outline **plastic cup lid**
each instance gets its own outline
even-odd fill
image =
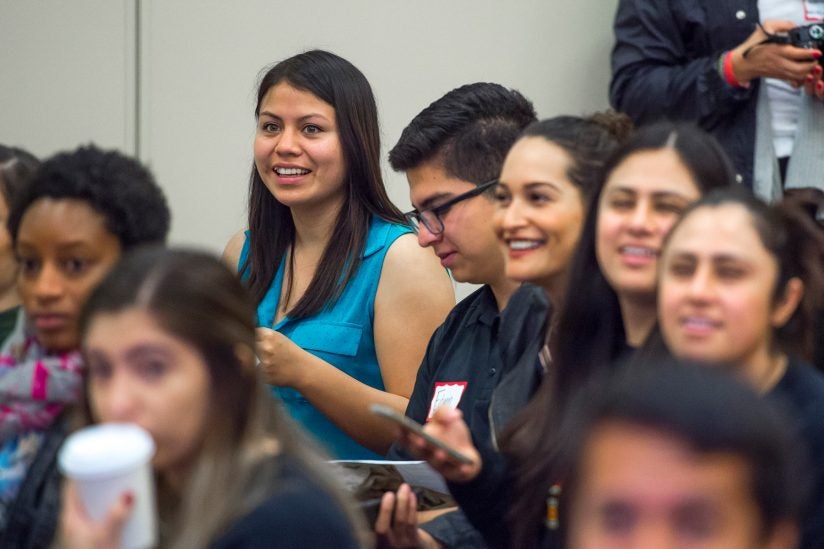
[[[84,479],[115,476],[148,462],[154,454],[155,446],[151,436],[143,429],[135,424],[123,423],[106,423],[92,426],[79,430],[68,437],[61,449],[58,458],[59,467],[64,474],[73,478]]]

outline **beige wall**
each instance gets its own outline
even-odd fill
[[[151,165],[169,197],[173,213],[172,241],[221,249],[227,238],[242,225],[254,125],[252,116],[255,81],[261,67],[314,46],[332,50],[353,62],[369,77],[379,102],[384,152],[390,148],[412,116],[449,89],[472,81],[495,81],[520,90],[534,102],[541,117],[606,108],[612,19],[617,0],[318,0],[310,2],[249,0],[142,0],[75,0],[68,2],[37,0],[0,0],[0,106],[0,141],[22,145],[41,155],[91,140],[138,154]],[[409,206],[405,179],[386,168],[390,196],[403,210]]]
[[[0,0],[0,143],[22,146],[41,156],[93,140],[103,146],[134,151],[135,83],[134,79],[135,39],[135,5],[123,0],[73,0],[69,2],[38,0]]]

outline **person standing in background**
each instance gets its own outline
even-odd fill
[[[615,44],[612,54],[612,78],[609,95],[613,107],[630,115],[639,125],[663,118],[694,121],[717,138],[730,156],[736,170],[738,182],[753,189],[764,200],[778,200],[786,191],[805,194],[818,208],[818,216],[824,215],[824,154],[824,89],[820,49],[807,49],[788,44],[766,42],[769,35],[782,34],[799,25],[824,24],[824,4],[819,0],[700,0],[649,2],[642,0],[620,0],[614,22]]]

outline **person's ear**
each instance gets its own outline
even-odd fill
[[[777,329],[783,327],[789,320],[797,309],[804,295],[804,284],[801,279],[793,276],[786,284],[781,296],[777,299],[770,318],[773,327]]]

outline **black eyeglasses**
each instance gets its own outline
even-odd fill
[[[434,235],[438,235],[442,233],[444,229],[442,217],[447,213],[450,208],[456,204],[481,194],[498,183],[498,178],[482,183],[475,188],[467,192],[454,197],[439,205],[420,211],[416,209],[404,214],[409,221],[416,226],[423,224],[429,232]]]

